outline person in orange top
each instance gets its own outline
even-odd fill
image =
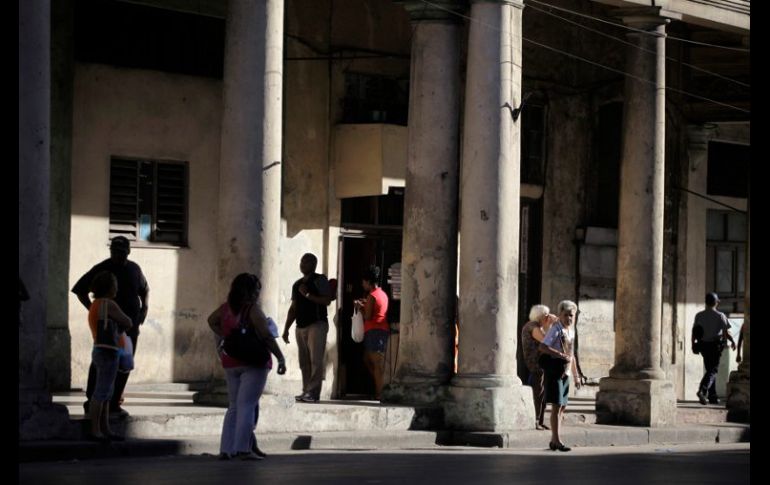
[[[380,400],[384,380],[385,352],[390,332],[390,327],[387,321],[388,298],[385,292],[379,287],[380,269],[376,266],[372,266],[363,273],[362,286],[368,295],[364,298],[356,301],[355,304],[363,314],[364,322],[364,362],[375,382],[375,399]]]
[[[109,405],[114,389],[114,384],[118,369],[119,350],[122,345],[122,339],[126,338],[124,331],[132,328],[132,321],[113,300],[117,294],[118,284],[115,275],[106,270],[97,274],[92,281],[90,289],[94,297],[89,309],[88,321],[94,343],[92,353],[92,364],[96,372],[95,386],[89,409],[90,425],[90,439],[105,442],[112,440],[120,441],[124,438],[112,433],[109,427]]]

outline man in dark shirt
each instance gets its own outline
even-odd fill
[[[712,404],[719,404],[716,388],[716,381],[721,353],[728,339],[734,351],[736,347],[733,338],[729,333],[730,325],[725,314],[717,310],[719,299],[717,293],[707,293],[706,298],[706,309],[696,314],[691,337],[691,343],[694,349],[697,343],[704,362],[705,372],[696,394],[700,403],[704,405],[708,402]]]
[[[94,266],[76,282],[72,290],[86,309],[90,309],[91,301],[89,294],[90,285],[95,275],[103,271],[108,271],[115,275],[118,283],[118,289],[115,301],[126,315],[131,318],[133,325],[126,333],[132,340],[134,356],[137,348],[139,328],[146,318],[148,309],[148,297],[149,289],[145,278],[139,265],[127,259],[130,252],[130,244],[127,238],[120,236],[116,236],[111,240],[110,251],[111,257]],[[129,372],[117,372],[112,400],[109,407],[111,414],[128,415],[126,411],[121,408],[122,397],[128,378]],[[86,394],[87,400],[84,404],[84,410],[88,413],[89,402],[95,386],[96,370],[92,364],[89,373]]]
[[[331,292],[328,280],[325,275],[314,273],[317,266],[317,259],[313,254],[307,253],[301,257],[300,268],[303,276],[292,285],[292,302],[288,312],[282,337],[285,343],[289,343],[289,331],[295,319],[297,323],[295,334],[297,340],[299,361],[302,374],[303,388],[301,394],[295,397],[296,401],[309,402],[315,402],[319,400],[325,371],[324,360],[327,333],[329,328],[326,308],[334,298]]]

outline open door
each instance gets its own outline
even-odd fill
[[[388,320],[392,325],[400,320],[400,300],[394,298],[394,286],[389,283],[388,268],[397,268],[401,258],[401,232],[389,233],[375,232],[365,233],[359,232],[340,235],[340,251],[338,275],[340,275],[338,294],[338,334],[337,339],[339,351],[338,382],[338,397],[348,399],[370,399],[374,394],[374,384],[363,362],[363,344],[354,342],[351,337],[351,324],[354,300],[364,297],[364,292],[361,282],[363,271],[371,265],[378,265],[381,269],[380,285],[389,297]],[[397,334],[391,336],[386,361],[386,372],[385,381],[389,382],[393,368],[389,363],[388,355],[395,357],[398,343]],[[398,288],[395,295],[399,297]]]

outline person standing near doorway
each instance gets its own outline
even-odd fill
[[[116,236],[111,240],[110,249],[111,256],[93,267],[79,279],[71,290],[89,312],[92,303],[88,293],[95,276],[104,271],[112,273],[117,279],[117,293],[114,299],[121,311],[131,319],[132,325],[126,334],[130,338],[133,345],[133,355],[136,353],[140,325],[145,321],[148,310],[148,302],[149,288],[145,277],[139,265],[127,259],[130,252],[130,243],[128,239],[122,236]],[[116,414],[122,417],[129,415],[121,406],[123,394],[130,372],[117,372],[114,389],[109,407],[111,414]],[[85,412],[88,416],[89,405],[94,389],[96,378],[96,369],[92,363],[89,370],[86,394],[86,400],[83,405]]]
[[[694,322],[691,340],[692,347],[695,348],[697,343],[704,363],[705,371],[696,394],[701,404],[719,404],[716,388],[716,379],[721,353],[729,339],[732,349],[736,349],[735,343],[729,332],[730,325],[725,314],[717,310],[719,299],[717,293],[708,293],[705,299],[706,309],[696,314]]]
[[[573,325],[578,308],[574,302],[567,300],[562,300],[557,307],[558,320],[551,326],[544,339],[539,346],[539,351],[557,359],[564,361],[565,365],[558,368],[544,369],[545,397],[546,402],[552,404],[550,423],[551,427],[551,440],[548,447],[553,451],[557,450],[565,452],[571,451],[571,447],[566,446],[561,440],[560,432],[564,414],[568,401],[569,385],[570,377],[573,376],[576,388],[580,389],[581,383],[578,377],[574,357],[574,340],[575,336]]]
[[[375,383],[375,399],[380,400],[384,381],[385,359],[385,353],[390,333],[390,327],[387,321],[388,299],[387,295],[379,286],[380,269],[376,266],[371,266],[364,273],[362,277],[362,285],[367,297],[355,301],[355,305],[363,315],[364,321],[364,363]]]
[[[325,369],[324,363],[326,340],[329,327],[326,308],[334,298],[328,281],[325,275],[316,273],[317,261],[316,256],[310,253],[305,253],[300,260],[300,270],[303,276],[292,285],[292,302],[287,315],[282,338],[286,344],[290,344],[289,335],[290,329],[295,320],[297,324],[295,334],[298,347],[298,355],[302,378],[302,394],[295,396],[296,401],[307,402],[317,402],[320,398]]]
[[[527,383],[532,389],[536,415],[536,430],[546,430],[550,428],[544,424],[544,416],[546,407],[544,381],[544,374],[538,363],[539,354],[538,350],[539,346],[544,340],[551,326],[558,318],[550,313],[550,308],[544,305],[539,304],[533,306],[529,314],[529,321],[523,327],[521,333],[521,342],[525,364],[529,372]]]

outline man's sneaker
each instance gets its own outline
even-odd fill
[[[302,402],[309,403],[315,403],[319,401],[319,399],[309,394],[303,394],[300,398],[301,403]]]
[[[705,405],[707,404],[706,394],[700,390],[696,393],[696,395],[700,403],[700,404]]]
[[[719,399],[715,397],[714,398],[710,398],[708,399],[708,403],[714,405],[719,405],[720,403]]]
[[[129,416],[129,414],[126,410],[119,406],[117,408],[113,409],[111,408],[109,413],[111,417],[115,417],[124,418]]]
[[[226,461],[231,459],[231,455],[225,452],[221,452],[218,456],[218,459],[222,461]]]
[[[297,402],[301,402],[304,395],[306,394],[303,393],[299,395],[296,395],[295,397],[295,401]]]

